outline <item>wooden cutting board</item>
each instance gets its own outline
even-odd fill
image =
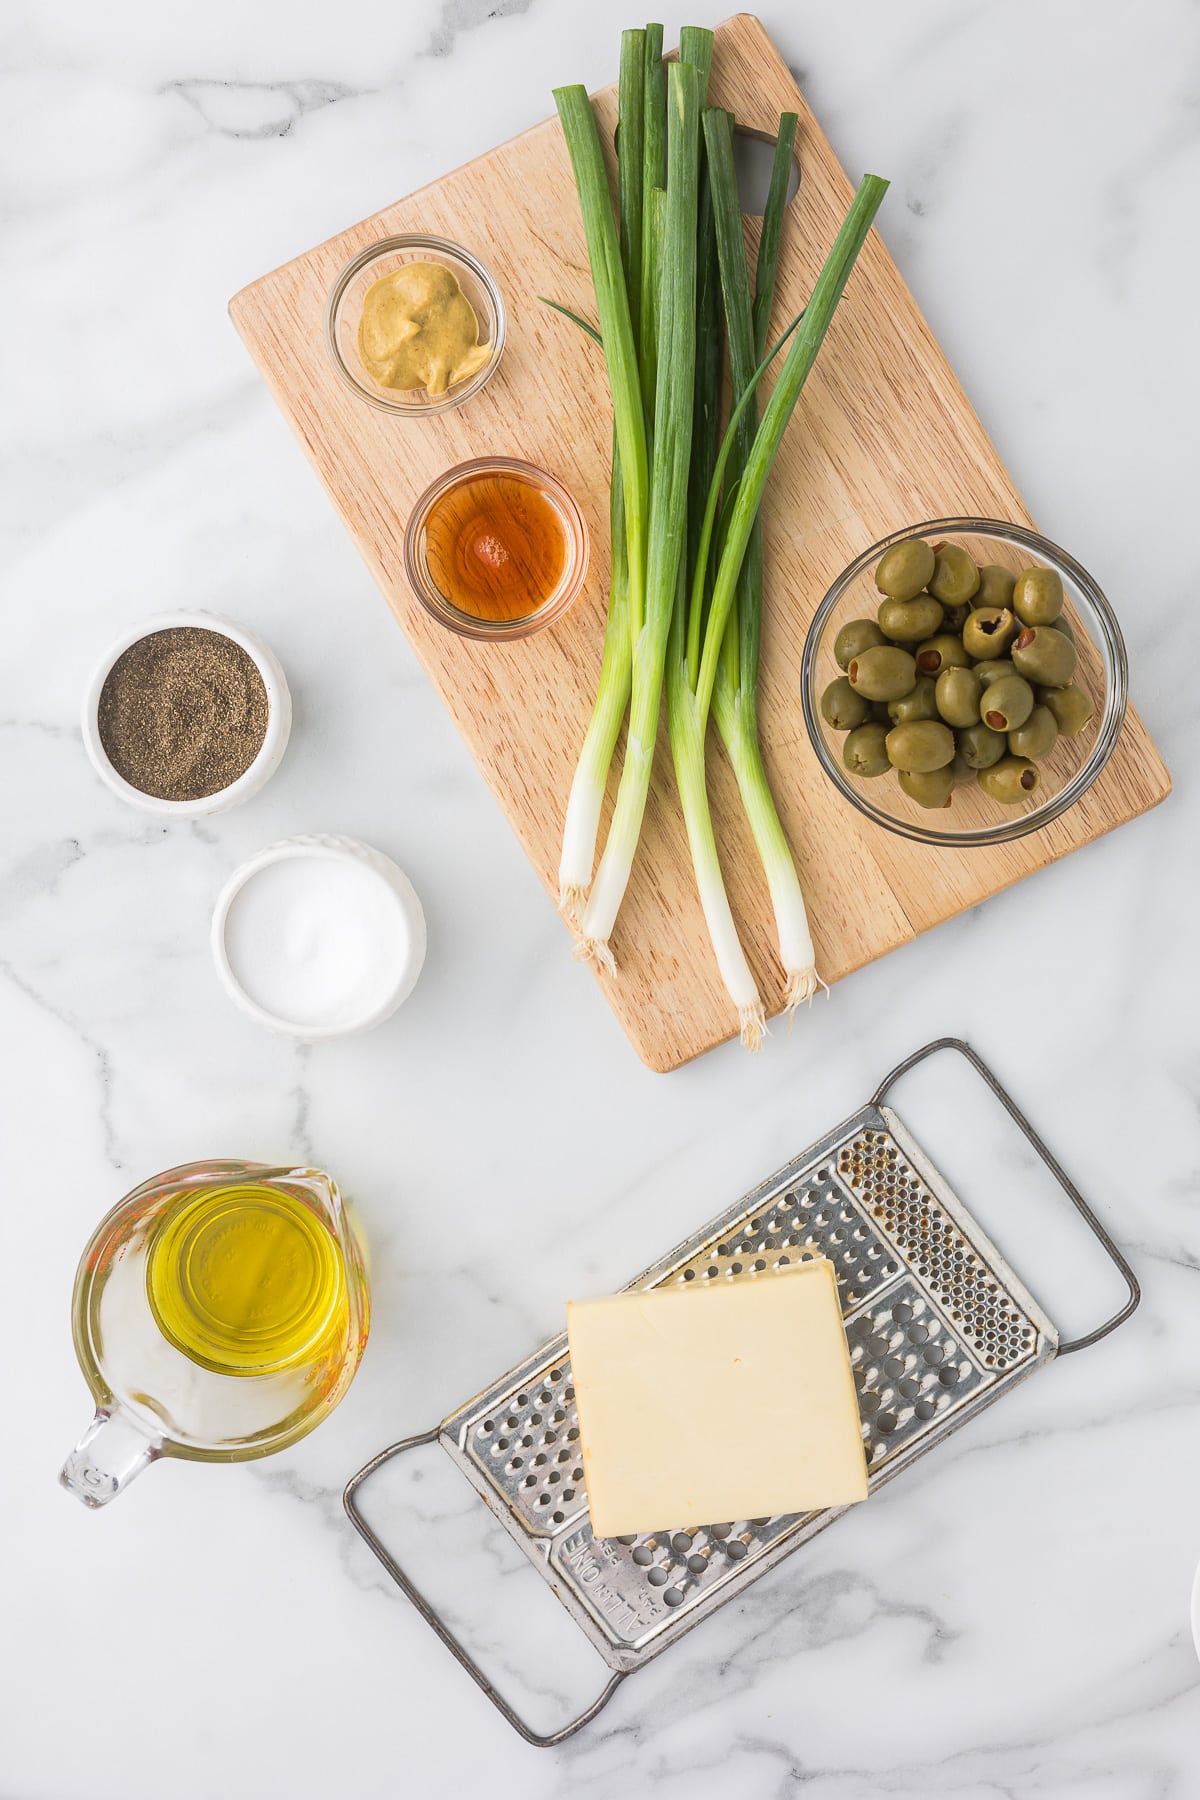
[[[557,120],[550,120],[259,279],[230,303],[234,323],[552,897],[556,895],[561,820],[599,669],[606,592],[610,406],[601,360],[582,332],[535,300],[543,293],[594,317],[590,277],[569,161]],[[1171,790],[1168,774],[1134,713],[1103,775],[1067,815],[1033,836],[989,850],[937,850],[903,840],[862,819],[832,788],[809,747],[797,694],[805,630],[819,600],[846,562],[882,534],[918,520],[964,513],[1030,522],[1025,506],[877,234],[871,233],[773,470],[764,514],[768,578],[760,716],[769,771],[810,905],[819,968],[830,983],[1155,805]],[[580,501],[592,536],[586,592],[559,626],[514,645],[463,641],[427,618],[402,573],[404,525],[415,499],[441,470],[475,456],[510,453],[557,473]],[[467,405],[422,422],[385,415],[349,394],[332,371],[323,342],[324,301],[340,269],[369,242],[406,231],[425,231],[468,246],[494,270],[510,310],[507,349],[492,382]],[[719,979],[696,895],[663,732],[635,873],[613,939],[619,978],[596,976],[640,1057],[655,1070],[671,1070],[734,1034],[737,1023]],[[802,307],[853,190],[760,22],[743,14],[718,28],[710,94],[746,127],[774,135],[780,111],[796,110],[802,182],[786,226],[775,313],[786,320]],[[770,1014],[784,1003],[767,894],[729,772],[715,752],[710,787],[731,902]],[[607,145],[615,127],[616,89],[595,99]]]

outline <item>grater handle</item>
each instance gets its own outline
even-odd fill
[[[872,1097],[872,1105],[880,1105],[899,1079],[924,1060],[941,1050],[954,1050],[965,1058],[998,1100],[1055,1178],[1123,1278],[1127,1289],[1126,1302],[1108,1320],[1091,1331],[1059,1344],[1056,1355],[1061,1356],[1089,1347],[1107,1336],[1130,1317],[1140,1303],[1141,1293],[1140,1285],[1129,1263],[1105,1227],[1024,1113],[981,1057],[963,1040],[945,1036],[926,1044],[894,1067],[882,1081]]]
[[[614,1672],[595,1701],[557,1731],[543,1736],[534,1731],[501,1695],[437,1611],[418,1590],[363,1517],[357,1506],[357,1492],[360,1486],[387,1461],[408,1450],[434,1443],[439,1439],[440,1425],[384,1449],[352,1477],[344,1489],[343,1502],[350,1520],[415,1608],[507,1721],[531,1746],[552,1747],[566,1741],[599,1714],[629,1671]]]

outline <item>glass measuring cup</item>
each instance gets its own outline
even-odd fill
[[[181,1166],[146,1180],[122,1200],[97,1227],[80,1260],[72,1300],[72,1328],[77,1357],[96,1403],[95,1418],[59,1474],[61,1484],[91,1507],[103,1506],[160,1455],[219,1463],[268,1455],[297,1441],[323,1419],[345,1394],[361,1358],[369,1329],[369,1291],[363,1255],[336,1183],[320,1170],[212,1160]]]

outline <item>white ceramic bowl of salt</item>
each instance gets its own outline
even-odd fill
[[[221,982],[240,1009],[269,1030],[306,1040],[328,1039],[371,1029],[390,1016],[411,992],[424,962],[427,932],[421,902],[407,877],[395,863],[369,846],[344,836],[298,836],[266,848],[235,870],[218,897],[212,923],[212,951]]]

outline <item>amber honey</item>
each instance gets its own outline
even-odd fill
[[[460,612],[478,620],[498,623],[523,621],[538,613],[560,590],[573,555],[572,532],[558,504],[536,478],[536,474],[495,468],[472,471],[437,495],[424,521],[424,562],[430,578],[445,599]]]

